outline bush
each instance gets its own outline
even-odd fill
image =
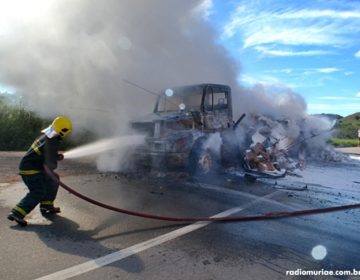
[[[330,144],[336,147],[354,147],[358,146],[358,139],[345,139],[333,138],[329,140],[329,142]]]
[[[41,132],[40,131],[48,126],[52,121],[52,119],[46,119],[39,116],[34,112],[25,110],[21,105],[15,105],[8,103],[4,97],[0,95],[0,151],[12,151],[27,150],[35,139],[40,136]],[[60,150],[65,150],[75,146],[75,140],[77,145],[82,144],[92,140],[95,138],[89,131],[85,130],[77,134],[71,142],[72,139],[68,139],[61,141]]]
[[[360,127],[360,113],[356,113],[349,116],[343,118],[339,120],[336,126],[336,131],[334,135],[334,137],[344,139],[356,139],[358,135],[358,130]]]
[[[22,150],[27,149],[32,142],[39,134],[41,129],[47,126],[50,121],[42,119],[33,112],[27,111],[22,107],[18,105],[8,105],[4,99],[0,99],[0,150]]]

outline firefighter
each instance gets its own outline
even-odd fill
[[[23,218],[28,214],[40,203],[40,210],[42,214],[60,213],[60,208],[54,206],[54,202],[59,187],[57,182],[55,182],[44,173],[44,164],[52,171],[57,168],[57,161],[62,160],[64,155],[58,154],[59,144],[61,140],[68,136],[72,129],[72,123],[70,119],[64,116],[60,116],[55,118],[51,125],[45,129],[41,131],[43,134],[35,140],[22,159],[19,165],[19,173],[21,176],[23,181],[29,190],[25,197],[12,209],[8,216],[9,220],[17,222],[20,226],[26,226],[27,222]]]

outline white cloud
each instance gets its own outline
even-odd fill
[[[360,49],[359,51],[355,53],[355,57],[360,58]]]
[[[346,39],[339,36],[335,34],[331,34],[332,32],[327,32],[323,26],[322,28],[316,27],[296,27],[286,26],[288,27],[280,26],[272,26],[264,29],[255,31],[250,34],[247,34],[246,38],[245,38],[243,47],[246,48],[266,44],[274,44],[291,45],[311,45],[322,46],[332,44],[339,45],[343,45],[346,43]]]
[[[303,9],[293,12],[291,11],[280,15],[279,17],[284,18],[294,19],[298,18],[302,19],[307,18],[318,18],[322,17],[323,18],[344,19],[353,19],[360,18],[360,12],[356,11],[339,11],[327,9],[328,10],[320,10]]]
[[[359,99],[356,97],[349,97],[333,96],[321,96],[323,97],[318,97],[318,99],[323,100],[350,100],[348,101],[357,100]]]
[[[294,3],[294,7],[276,4],[276,1],[266,4],[266,1],[260,5],[255,1],[243,1],[237,8],[225,25],[223,31],[223,38],[230,38],[234,36],[239,36],[243,42],[243,48],[249,48],[259,46],[279,44],[286,46],[326,46],[331,48],[349,45],[353,43],[353,37],[360,33],[360,11],[347,7],[345,1],[343,4],[343,9],[336,10],[328,9],[324,10],[314,9],[298,9]],[[267,55],[286,56],[294,55],[303,56],[312,55],[313,51],[305,52],[278,51],[272,50]],[[330,54],[322,52],[319,54]]]
[[[325,68],[286,68],[282,69],[268,70],[264,72],[269,73],[281,73],[299,75],[309,75],[319,73],[327,73],[344,72],[344,74],[348,76],[354,74],[354,72],[346,71],[345,73],[343,69],[342,69],[334,67],[329,67]],[[258,48],[259,47],[255,48],[258,49]]]
[[[268,56],[283,56],[281,57],[290,56],[314,56],[331,54],[332,52],[320,50],[313,50],[301,51],[289,50],[272,49],[262,46],[256,46],[254,49],[263,55]]]
[[[263,72],[270,73],[282,73],[289,74],[293,73],[294,70],[290,68],[286,68],[282,69],[272,70],[267,70]]]
[[[356,97],[360,98],[360,93],[359,91],[356,95]]]
[[[340,69],[336,68],[321,68],[317,69],[318,72],[323,73],[332,73],[341,71]]]

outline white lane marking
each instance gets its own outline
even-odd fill
[[[350,155],[350,158],[356,160],[360,160],[360,156],[358,155]]]
[[[121,250],[104,256],[97,259],[91,260],[86,262],[60,271],[35,279],[36,280],[62,280],[77,276],[104,266],[123,259],[156,246],[204,227],[208,225],[213,222],[196,222],[196,223],[189,225],[168,233],[146,241]],[[257,203],[259,201],[254,201],[246,204],[242,207],[235,207],[220,213],[211,217],[225,217],[250,207]],[[274,192],[270,194],[263,197],[269,197],[274,196],[278,192]]]

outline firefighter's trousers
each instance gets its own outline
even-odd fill
[[[43,205],[52,205],[57,195],[58,190],[59,186],[57,182],[54,181],[46,175],[42,173],[31,175],[22,175],[22,178],[26,186],[28,187],[29,191],[25,197],[20,201],[14,209],[24,215],[24,216],[30,212],[40,203]]]

